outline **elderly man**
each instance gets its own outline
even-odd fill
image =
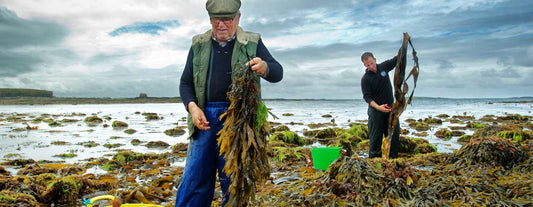
[[[227,96],[232,80],[232,71],[236,69],[238,63],[247,63],[251,65],[251,70],[264,79],[270,82],[279,82],[283,76],[283,68],[271,55],[263,43],[259,34],[245,31],[239,26],[241,14],[239,10],[241,4],[240,0],[207,0],[206,7],[209,14],[212,28],[205,33],[194,36],[185,67],[181,77],[180,88],[180,96],[188,112],[189,136],[189,145],[186,163],[177,194],[175,206],[210,206],[213,198],[217,169],[220,183],[223,194],[222,205],[225,205],[229,197],[228,188],[231,182],[222,170],[225,164],[224,156],[219,154],[219,148],[217,144],[217,133],[222,129],[224,121],[219,119],[220,115],[226,111],[229,105],[229,100]],[[249,56],[255,57],[249,60]]]

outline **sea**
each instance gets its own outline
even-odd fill
[[[165,130],[174,128],[178,126],[186,126],[187,111],[182,103],[145,103],[143,104],[74,104],[34,105],[0,105],[0,158],[4,161],[14,159],[26,159],[56,161],[68,163],[77,163],[96,158],[110,158],[119,150],[128,150],[144,153],[159,153],[170,152],[172,148],[152,148],[145,146],[148,141],[163,141],[172,146],[178,143],[187,143],[187,133],[179,136],[171,136],[164,134]],[[323,127],[332,127],[349,128],[351,123],[366,123],[368,106],[362,99],[348,100],[271,100],[263,101],[274,116],[270,115],[268,120],[288,126],[290,130],[296,132],[302,137],[305,130],[312,130],[308,124],[319,124],[328,123]],[[486,115],[503,116],[510,114],[519,114],[525,116],[533,116],[533,97],[509,98],[481,98],[473,99],[425,98],[415,97],[400,116],[401,127],[416,132],[408,127],[407,119],[422,119],[430,117],[436,117],[441,114],[467,116],[473,116],[478,119]],[[438,152],[445,153],[454,152],[463,146],[457,142],[457,136],[448,141],[438,138],[433,134],[440,129],[454,125],[462,125],[445,122],[441,125],[432,126],[428,131],[428,136],[422,137],[437,147]],[[124,133],[125,129],[115,129],[110,125],[116,120],[128,123],[127,129],[133,129],[137,132],[132,134]],[[46,122],[33,122],[37,117],[49,117],[57,122],[60,126],[51,126]],[[97,116],[104,119],[104,123],[96,124],[85,123],[84,119],[89,116]],[[156,120],[147,120],[143,113],[157,113],[160,119]],[[93,140],[98,146],[87,147],[83,144]],[[131,144],[134,138],[144,142],[138,145]],[[184,165],[185,159],[172,163],[175,165]],[[72,153],[74,157],[62,157],[58,155]],[[28,125],[37,129],[31,130],[25,130]],[[466,129],[466,135],[474,132]],[[406,136],[416,137],[413,133]],[[321,145],[316,143],[310,147]]]

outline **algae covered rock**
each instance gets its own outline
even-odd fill
[[[186,128],[182,126],[178,126],[178,127],[170,129],[165,130],[164,133],[169,136],[180,136],[186,133],[187,132],[183,129]]]
[[[291,163],[298,162],[305,163],[308,154],[310,153],[309,148],[295,147],[272,147],[271,155],[269,156],[273,157],[273,160],[280,162],[287,163]]]
[[[52,182],[48,185],[46,190],[42,196],[45,200],[57,204],[65,204],[76,205],[80,196],[91,193],[94,191],[89,187],[93,184],[87,179],[77,175],[72,175],[57,179]]]
[[[310,143],[311,142],[307,140],[302,137],[300,137],[297,133],[290,131],[280,131],[272,134],[269,138],[269,142],[276,141],[282,141],[288,144],[293,144],[298,146],[302,146]]]
[[[145,112],[146,113],[141,114],[145,116],[146,120],[160,120],[161,118],[157,113]]]
[[[457,152],[456,152],[454,157],[458,160],[453,164],[460,167],[467,167],[473,165],[480,165],[490,167],[502,166],[507,169],[520,164],[527,159],[527,155],[520,147],[509,140],[495,137],[487,137],[472,140]]]
[[[285,125],[280,125],[282,126],[278,126],[272,129],[272,132],[286,131],[290,131],[289,127]]]
[[[0,206],[39,206],[39,204],[35,198],[36,197],[22,193],[15,192],[8,190],[4,190],[0,191]]]
[[[490,125],[482,127],[475,131],[472,136],[473,138],[490,137],[499,137],[505,139],[511,139],[515,143],[521,144],[523,142],[527,140],[531,140],[533,138],[533,134],[530,130],[524,129],[523,125],[519,124],[507,124],[505,125]]]
[[[169,144],[163,141],[151,141],[149,142],[145,145],[145,146],[149,148],[168,148],[166,147],[171,146]]]
[[[95,123],[102,123],[103,121],[103,119],[99,117],[95,116],[88,116],[90,117],[86,117],[84,120],[84,122]]]
[[[124,122],[116,120],[116,121],[113,122],[112,125],[113,128],[124,128],[128,127],[128,124]]]
[[[435,136],[442,139],[449,140],[452,136],[452,134],[450,130],[446,128],[443,128],[441,129],[436,132],[435,131]]]
[[[430,144],[428,140],[420,138],[412,138],[401,136],[400,136],[399,140],[400,144],[399,153],[414,154],[418,154],[423,153],[421,154],[428,153],[437,152],[437,148],[434,145]]]
[[[178,143],[176,144],[171,147],[172,149],[172,153],[176,153],[185,152],[188,150],[188,143]]]

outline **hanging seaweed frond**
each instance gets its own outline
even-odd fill
[[[228,109],[220,118],[226,118],[223,128],[219,133],[218,144],[220,147],[220,154],[223,154],[226,161],[223,171],[231,178],[231,183],[229,187],[230,196],[227,206],[244,206],[249,203],[255,201],[256,185],[264,182],[270,175],[270,167],[268,162],[267,149],[267,143],[266,139],[269,133],[269,128],[267,120],[268,114],[268,109],[260,100],[259,78],[247,63],[238,63],[237,69],[233,73],[233,82],[228,96],[231,103]]]
[[[393,80],[394,88],[394,93],[395,101],[392,107],[390,114],[388,128],[388,134],[387,138],[383,142],[383,157],[387,159],[389,158],[390,147],[393,133],[397,124],[399,120],[399,117],[403,112],[408,104],[410,104],[412,99],[419,73],[419,69],[418,58],[415,50],[410,40],[410,36],[406,33],[404,33],[404,40],[401,47],[398,52],[397,57],[397,62],[395,70],[394,81]],[[406,60],[408,44],[411,46],[414,63],[415,64],[408,75],[405,79]],[[412,76],[413,78],[413,89],[412,89],[408,99],[406,100],[405,96],[408,92],[409,88],[407,84],[407,80]]]

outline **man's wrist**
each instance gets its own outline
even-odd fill
[[[266,66],[265,70],[263,74],[261,74],[261,77],[266,78],[268,76],[269,70],[268,63],[265,61],[264,61]]]
[[[190,112],[191,107],[197,107],[197,103],[194,101],[189,101],[187,104],[187,111]]]

